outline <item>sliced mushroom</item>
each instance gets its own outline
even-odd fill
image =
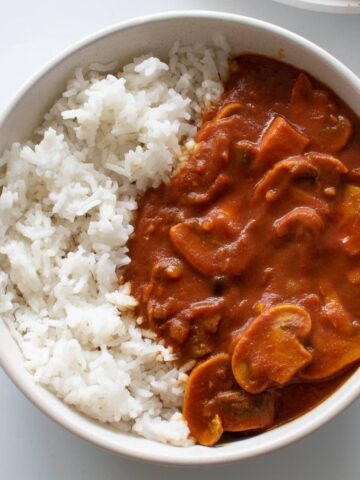
[[[250,238],[250,226],[244,228],[237,236],[235,240],[223,238],[212,229],[204,228],[198,219],[189,219],[170,228],[170,237],[173,244],[176,248],[196,270],[205,275],[212,276],[223,275],[238,276],[245,270],[253,256],[253,251],[254,247]]]
[[[216,333],[217,333],[222,316],[219,312],[209,316],[205,316],[192,323],[191,328],[191,333],[186,347],[189,354],[192,358],[198,359],[210,354],[215,350],[217,343]]]
[[[178,317],[174,317],[166,322],[166,328],[170,337],[179,344],[183,344],[185,342],[189,335],[190,330],[190,326],[189,322],[187,322]]]
[[[330,183],[337,183],[340,175],[347,173],[347,169],[343,163],[334,157],[328,155],[315,153],[311,153],[303,156],[298,156],[278,162],[270,171],[268,171],[255,187],[254,197],[255,201],[264,196],[268,202],[273,202],[279,199],[289,187],[294,179],[306,177],[317,179],[317,181],[325,183],[326,187]]]
[[[298,239],[311,238],[319,233],[324,227],[324,223],[322,219],[315,209],[303,206],[301,207],[297,207],[292,210],[274,222],[274,230],[278,237],[282,237],[289,236]]]
[[[352,133],[352,125],[348,118],[338,112],[338,109],[335,103],[330,97],[328,92],[313,87],[308,77],[303,73],[301,73],[295,83],[292,92],[290,107],[290,112],[294,112],[295,117],[299,123],[303,123],[311,140],[311,146],[317,150],[325,150],[328,152],[335,153],[343,148],[348,142]]]
[[[274,410],[274,398],[272,394],[268,393],[257,395],[250,395],[246,392],[240,389],[230,390],[232,391],[221,392],[216,395],[213,402],[209,401],[209,406],[213,403],[215,408],[219,413],[224,431],[233,432],[257,430],[269,427],[273,424]]]
[[[337,214],[338,219],[337,223],[337,227],[339,238],[339,244],[348,254],[353,255],[360,253],[360,187],[350,184],[345,187],[343,194],[342,201],[338,209]]]
[[[306,110],[309,104],[311,98],[313,94],[313,89],[312,84],[307,75],[301,72],[296,80],[292,90],[291,97],[291,105],[292,109],[298,113],[300,113]]]
[[[349,119],[341,114],[336,115],[332,113],[323,127],[319,135],[317,142],[319,145],[331,152],[337,152],[343,148],[347,144],[351,137],[353,128],[351,123]]]
[[[332,185],[337,183],[340,176],[345,174],[348,172],[348,168],[338,159],[331,155],[314,152],[310,152],[304,156],[314,165],[318,172],[318,175],[322,182],[328,184]]]
[[[174,313],[174,302],[172,298],[165,300],[160,300],[151,292],[148,296],[146,312],[147,314],[147,318],[151,326],[156,329],[162,326]]]
[[[313,358],[311,363],[303,370],[299,373],[299,377],[308,381],[320,381],[334,376],[348,367],[352,364],[360,359],[360,330],[359,325],[354,324],[351,317],[342,304],[337,292],[329,282],[322,285],[320,289],[323,295],[324,301],[320,316],[313,324],[313,328],[309,340],[311,344],[313,352]]]
[[[265,132],[262,138],[259,146],[259,150],[256,161],[257,165],[271,165],[285,158],[296,155],[301,154],[305,149],[309,143],[309,139],[292,126],[282,117],[278,116],[272,122]]]
[[[142,305],[146,304],[146,317],[152,327],[156,329],[161,328],[168,319],[178,310],[177,303],[173,297],[167,294],[165,286],[170,283],[174,283],[180,280],[184,272],[184,265],[180,258],[172,257],[163,257],[159,259],[151,269],[150,281],[144,287],[142,291]]]
[[[320,324],[315,327],[312,336],[311,343],[314,350],[313,360],[298,376],[307,381],[321,381],[333,377],[345,370],[360,359],[360,333],[357,328],[357,334],[351,337],[340,334],[334,328],[328,324],[328,318],[323,318]]]
[[[259,395],[249,395],[237,386],[232,375],[228,354],[218,354],[194,368],[188,380],[184,397],[183,412],[191,433],[198,442],[204,445],[213,445],[218,441],[224,431],[246,431],[265,428],[273,425],[274,415],[274,399],[272,393],[266,393]]]
[[[258,149],[257,145],[251,142],[244,140],[233,142],[230,147],[230,160],[243,168],[247,168],[252,166],[255,162],[255,160],[258,154]]]
[[[224,173],[218,174],[218,176],[205,192],[200,193],[194,192],[190,192],[187,196],[187,203],[192,204],[200,204],[207,203],[214,200],[217,197],[231,184],[231,180],[229,176]]]
[[[329,207],[326,199],[319,198],[315,196],[310,192],[303,189],[298,186],[292,185],[287,193],[287,196],[289,199],[290,204],[296,203],[314,209],[322,215],[329,215]]]
[[[155,265],[152,270],[151,275],[151,279],[156,278],[166,280],[178,280],[182,277],[184,269],[182,262],[176,257],[169,258],[163,258],[157,263]]]
[[[195,328],[195,332],[194,330],[189,337],[187,345],[187,350],[192,359],[199,359],[209,355],[209,354],[213,353],[215,347],[214,342],[210,337],[209,333],[202,331],[204,330],[196,331],[199,330]]]
[[[205,334],[215,333],[221,318],[221,310],[224,302],[223,298],[215,297],[209,297],[208,299],[194,303],[167,321],[164,327],[168,330],[170,337],[178,343],[182,344],[186,341],[191,331],[193,325],[195,321],[199,322],[198,327],[205,332]],[[202,333],[197,331],[199,337],[201,333]]]
[[[278,162],[272,169],[265,174],[263,178],[259,181],[255,187],[254,196],[256,200],[264,196],[269,203],[279,199],[289,186],[292,180],[301,177],[308,176],[314,178],[317,176],[317,170],[306,157],[300,156]]]
[[[216,115],[214,120],[217,121],[230,116],[238,113],[243,109],[243,105],[241,103],[237,102],[231,102],[222,107],[221,109]]]
[[[335,376],[348,368],[360,359],[360,336],[358,332],[356,337],[347,338],[339,334],[328,326],[324,325],[317,325],[312,336],[311,342],[314,350],[313,360],[299,375],[300,378],[307,381],[321,381]],[[325,324],[327,321],[322,322]]]
[[[338,294],[333,285],[329,282],[325,282],[320,286],[320,290],[322,294],[324,299],[323,314],[327,318],[329,322],[339,333],[346,334],[353,334],[353,329],[352,320],[342,304]]]
[[[230,180],[225,171],[227,165],[229,160],[229,148],[230,138],[226,133],[229,128],[233,127],[234,117],[229,117],[220,122],[208,122],[201,129],[197,138],[197,142],[193,153],[186,162],[183,162],[182,166],[178,173],[172,178],[171,185],[171,190],[167,192],[172,196],[174,200],[179,201],[179,196],[183,204],[203,203],[214,198],[227,186]]]
[[[311,318],[305,309],[299,306],[283,304],[273,307],[258,316],[240,336],[234,347],[232,358],[232,369],[236,380],[243,389],[250,393],[259,393],[274,385],[282,386],[289,382],[295,375],[311,361],[312,355],[302,344],[311,331]]]

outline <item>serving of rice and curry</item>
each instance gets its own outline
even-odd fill
[[[0,312],[23,353],[25,364],[36,381],[82,413],[119,430],[184,447],[196,443],[209,446],[223,440],[258,434],[287,422],[312,409],[335,391],[350,375],[360,359],[360,120],[332,91],[309,74],[280,61],[253,54],[236,55],[223,37],[217,36],[211,45],[174,45],[165,60],[146,54],[125,66],[92,64],[86,69],[78,69],[29,142],[13,144],[1,157]]]

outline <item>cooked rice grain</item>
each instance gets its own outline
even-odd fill
[[[189,445],[192,441],[180,412],[186,375],[183,370],[175,367],[171,350],[156,342],[152,334],[141,331],[134,317],[135,300],[130,294],[129,285],[118,285],[118,271],[129,263],[127,241],[132,233],[138,195],[170,177],[186,148],[191,148],[202,108],[221,97],[222,87],[219,76],[225,73],[228,47],[223,39],[218,38],[211,49],[199,44],[188,47],[173,45],[167,63],[150,55],[135,59],[116,75],[103,72],[115,69],[116,64],[91,66],[86,73],[78,68],[62,96],[45,116],[44,123],[36,130],[35,140],[24,145],[13,144],[0,161],[5,172],[1,180],[0,213],[0,312],[24,354],[26,366],[37,381],[86,415],[149,438],[178,445]]]

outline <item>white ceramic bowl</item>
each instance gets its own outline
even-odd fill
[[[276,26],[254,19],[223,13],[193,11],[162,14],[136,19],[116,25],[93,35],[64,52],[48,65],[20,91],[0,120],[0,152],[14,141],[28,138],[52,103],[63,90],[66,82],[76,66],[85,66],[94,61],[106,63],[116,58],[125,64],[134,56],[150,51],[163,57],[176,40],[183,42],[208,41],[215,31],[225,34],[236,52],[254,52],[275,57],[279,55],[288,62],[304,69],[327,84],[360,115],[360,81],[351,71],[325,51],[301,37]],[[25,369],[20,351],[3,323],[0,320],[0,363],[9,376],[29,399],[51,418],[77,435],[111,451],[147,461],[174,464],[212,464],[244,459],[268,452],[288,444],[311,432],[332,418],[352,402],[360,393],[360,369],[331,397],[309,413],[285,425],[252,438],[236,441],[212,448],[197,445],[189,448],[181,448],[162,444],[127,434],[120,433],[89,419],[70,408],[34,382]]]
[[[323,12],[352,14],[353,13],[360,13],[360,0],[274,0],[287,5],[310,10]]]

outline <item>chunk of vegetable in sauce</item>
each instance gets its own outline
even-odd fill
[[[305,149],[309,143],[309,139],[292,126],[282,117],[276,117],[271,123],[265,132],[262,138],[259,146],[259,150],[256,162],[261,165],[265,164],[269,166],[285,158],[296,155],[301,154]]]
[[[239,334],[239,338],[234,347],[232,358],[232,369],[236,380],[243,389],[250,393],[259,393],[274,385],[284,385],[292,380],[296,373],[311,361],[312,355],[303,344],[311,330],[311,318],[304,308],[293,305],[278,305],[267,310],[254,320],[245,331]]]
[[[213,445],[219,440],[224,431],[237,432],[264,429],[272,424],[274,416],[274,399],[272,393],[266,393],[258,395],[250,395],[239,388],[234,381],[228,354],[219,354],[196,366],[191,373],[186,388],[183,407],[183,412],[191,433],[198,442],[204,445]]]
[[[337,212],[338,220],[337,224],[339,237],[339,243],[346,252],[351,255],[356,255],[360,253],[360,187],[358,186],[349,184],[345,187],[340,205]]]
[[[338,111],[337,107],[332,100],[329,99],[329,95],[326,91],[313,88],[312,84],[307,76],[303,73],[301,73],[294,85],[291,98],[291,106],[292,116],[302,123],[306,125],[305,133],[309,135],[311,140],[310,147],[313,149],[330,153],[335,153],[342,149],[348,142],[352,134],[352,125],[349,119]]]
[[[187,308],[181,311],[175,316],[166,321],[164,327],[168,332],[171,338],[179,344],[184,344],[188,339],[190,343],[189,347],[193,358],[199,358],[212,352],[214,340],[213,335],[217,331],[221,317],[221,312],[223,304],[223,298],[211,297],[203,301],[193,303]]]
[[[335,375],[351,365],[356,361],[360,359],[360,324],[354,324],[351,317],[344,307],[340,299],[338,294],[331,283],[326,282],[321,286],[324,302],[319,320],[313,327],[313,330],[309,339],[313,352],[313,360],[309,366],[299,373],[300,378],[313,381],[318,381],[326,379]]]

